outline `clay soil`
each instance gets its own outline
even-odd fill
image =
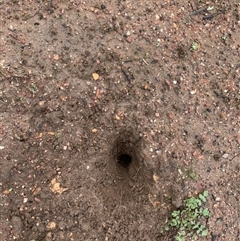
[[[161,235],[160,230],[169,218],[172,210],[181,209],[185,198],[194,196],[206,190],[210,193],[206,205],[212,215],[204,221],[208,230],[208,235],[200,240],[223,241],[240,241],[240,39],[240,4],[238,0],[194,0],[190,1],[180,0],[145,1],[121,0],[98,1],[64,0],[0,0],[0,191],[0,239],[4,241],[20,240],[25,241],[61,240],[138,241],[174,240],[175,231]]]

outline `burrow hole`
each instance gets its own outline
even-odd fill
[[[111,170],[117,170],[117,173],[121,173],[121,175],[127,175],[130,177],[136,173],[139,168],[140,164],[139,158],[140,150],[140,140],[138,135],[133,133],[132,131],[122,131],[121,133],[117,133],[119,134],[113,142],[112,147],[111,157],[112,161],[110,162],[113,169]]]
[[[125,168],[128,168],[132,161],[132,159],[131,155],[124,153],[123,154],[119,154],[117,157],[117,163],[121,166]]]

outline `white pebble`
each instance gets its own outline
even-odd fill
[[[227,159],[229,155],[226,153],[222,156],[222,157],[226,159]]]
[[[191,90],[190,93],[192,95],[194,95],[196,92],[196,90]]]

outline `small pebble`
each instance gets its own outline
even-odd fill
[[[42,201],[38,198],[36,197],[35,197],[34,200],[38,203]]]
[[[129,35],[126,39],[127,42],[130,43],[132,42],[132,39]]]
[[[161,17],[157,14],[155,14],[155,20],[159,20],[160,18]]]
[[[102,11],[103,10],[107,7],[103,4],[101,6]]]
[[[229,155],[226,153],[222,156],[222,157],[226,159],[227,159]]]
[[[41,106],[43,106],[45,102],[46,101],[40,101],[39,104]]]
[[[49,222],[46,226],[46,227],[48,230],[52,230],[56,228],[56,223],[54,222]]]
[[[12,25],[10,25],[9,28],[12,32],[14,29]]]

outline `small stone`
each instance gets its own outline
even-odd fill
[[[129,35],[126,39],[127,42],[130,43],[132,42],[132,39]]]
[[[190,93],[192,95],[194,95],[196,92],[196,90],[191,90]]]
[[[46,227],[48,230],[52,230],[56,228],[56,223],[54,222],[49,222]]]
[[[155,14],[155,20],[159,20],[160,18],[161,17],[157,14]]]
[[[35,202],[40,203],[42,201],[38,198],[36,197],[34,198]]]
[[[57,54],[56,53],[53,57],[54,60],[58,61],[59,59],[59,55]]]
[[[28,199],[29,198],[24,198],[23,201],[23,203],[27,203]]]
[[[9,30],[14,31],[14,28],[11,24],[9,27]]]
[[[99,78],[99,74],[97,73],[93,73],[92,76],[94,80],[98,80]]]
[[[220,197],[216,197],[216,199],[214,199],[218,202],[222,200],[221,199]]]
[[[40,101],[39,104],[39,106],[43,106],[45,102],[46,101]]]
[[[229,155],[226,153],[222,156],[222,157],[226,159],[227,159]]]
[[[33,196],[35,196],[41,191],[41,187],[37,187],[33,192]]]
[[[156,182],[158,182],[159,178],[160,177],[155,174],[153,174],[153,180]]]
[[[96,133],[97,131],[98,130],[94,128],[93,130],[92,128],[92,133]]]

